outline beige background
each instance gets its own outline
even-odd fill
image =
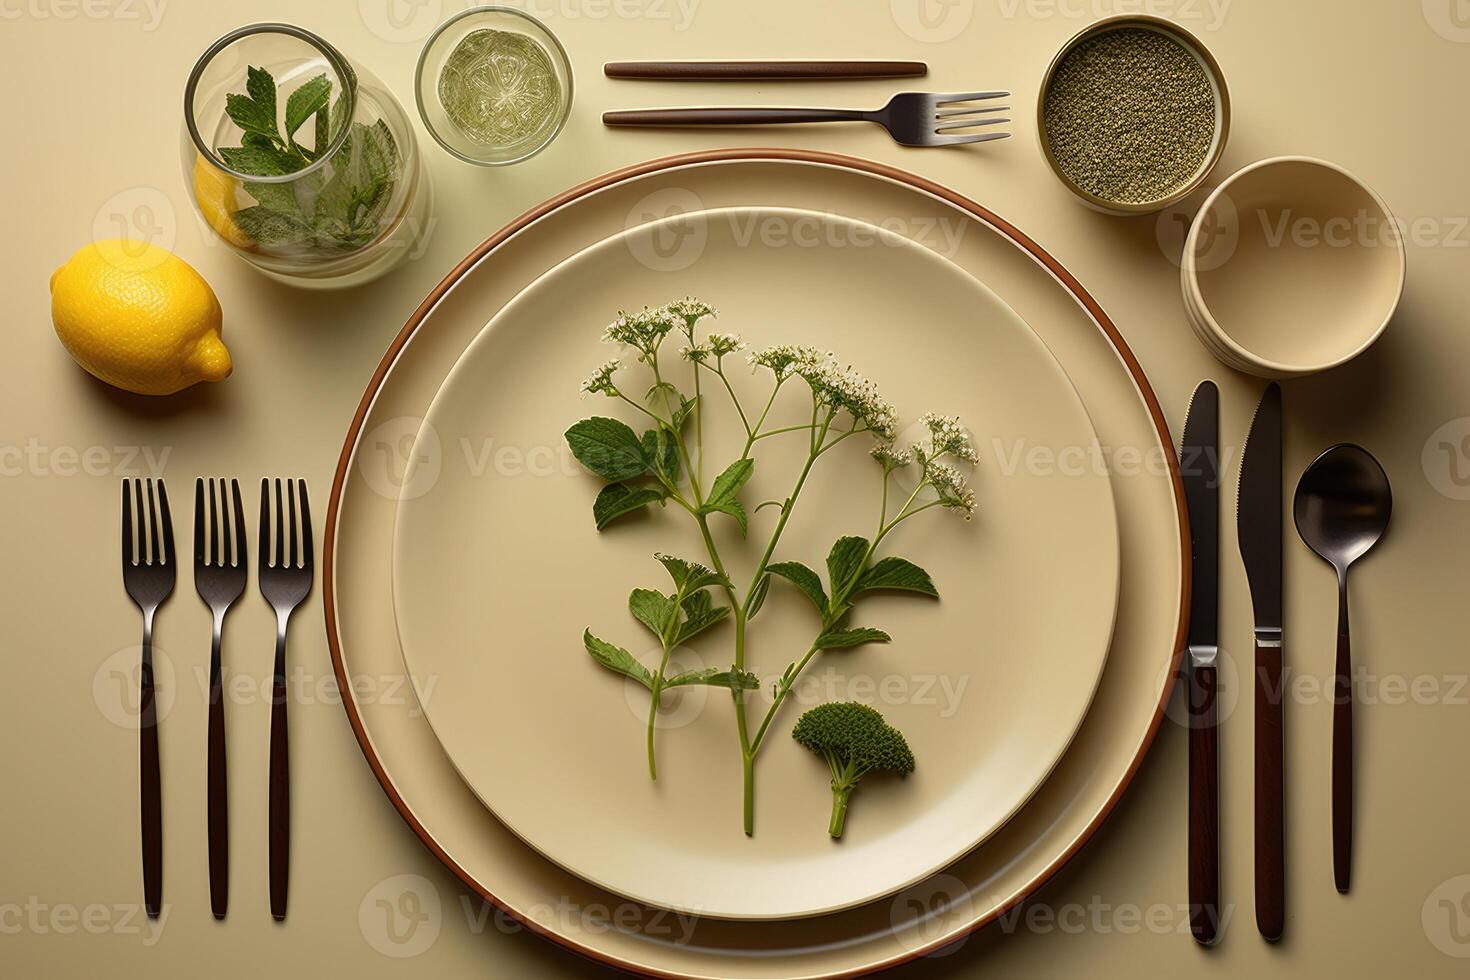
[[[228,922],[208,917],[202,789],[207,615],[185,575],[160,624],[157,641],[176,671],[164,732],[167,917],[154,933],[141,917],[136,824],[136,736],[119,724],[114,671],[133,663],[139,621],[119,586],[116,549],[117,479],[161,462],[182,505],[195,475],[218,473],[252,481],[267,473],[308,477],[322,518],[330,476],[350,415],[377,360],[416,303],[468,249],[513,215],[576,181],[650,156],[716,145],[779,143],[847,152],[903,166],[956,187],[1013,220],[1071,267],[1110,312],[1137,352],[1177,429],[1192,385],[1206,374],[1221,381],[1229,495],[1258,382],[1214,364],[1186,328],[1173,259],[1184,228],[1174,220],[1108,218],[1078,206],[1045,169],[1031,127],[1037,79],[1056,46],[1115,6],[1103,0],[935,0],[923,21],[913,0],[861,4],[650,0],[538,0],[532,7],[566,43],[578,78],[577,106],[560,140],[528,165],[484,172],[425,147],[439,202],[423,252],[381,282],[346,294],[312,295],[271,284],[201,235],[179,177],[179,106],[184,74],[201,48],[234,25],[276,17],[318,30],[384,79],[409,106],[418,42],[457,2],[211,3],[158,0],[16,0],[0,4],[0,80],[7,108],[3,266],[8,272],[10,346],[0,390],[0,483],[10,682],[0,690],[6,796],[0,832],[0,966],[8,976],[312,974],[473,976],[593,974],[600,971],[484,913],[405,828],[365,766],[334,695],[316,592],[297,618],[291,657],[303,673],[292,715],[296,821],[291,920],[278,927],[266,915],[263,781],[270,615],[253,590],[230,620],[225,652],[239,686],[230,707],[234,881]],[[1249,706],[1229,716],[1223,736],[1224,897],[1232,915],[1221,947],[1204,953],[1185,936],[1184,731],[1169,723],[1116,814],[1078,858],[1039,894],[1033,911],[899,975],[1378,975],[1461,976],[1470,952],[1470,857],[1466,856],[1463,745],[1470,731],[1460,552],[1470,511],[1452,463],[1470,472],[1470,443],[1470,397],[1456,380],[1470,349],[1463,328],[1470,206],[1462,175],[1470,140],[1455,113],[1470,70],[1470,26],[1460,0],[1384,5],[1252,0],[1159,0],[1150,6],[1198,33],[1219,59],[1231,84],[1235,123],[1220,173],[1279,152],[1323,155],[1360,174],[1413,226],[1405,304],[1382,343],[1346,369],[1286,385],[1288,479],[1320,449],[1341,438],[1362,442],[1382,459],[1398,493],[1392,535],[1354,574],[1356,657],[1371,675],[1358,711],[1359,836],[1353,895],[1331,891],[1327,783],[1330,706],[1319,690],[1329,668],[1334,606],[1330,573],[1294,539],[1287,544],[1289,663],[1298,681],[1288,710],[1289,916],[1285,943],[1261,943],[1251,923]],[[930,89],[1012,88],[1018,139],[968,152],[904,151],[876,129],[839,127],[746,134],[604,132],[596,116],[604,108],[700,101],[881,103],[893,84],[663,88],[601,79],[600,62],[613,58],[824,55],[925,58]],[[72,365],[49,330],[45,278],[77,246],[120,230],[169,245],[198,267],[220,294],[238,373],[226,383],[157,402],[104,390]],[[1249,598],[1226,525],[1223,646],[1248,664]],[[393,898],[415,887],[432,915],[409,943],[394,944],[375,900]]]

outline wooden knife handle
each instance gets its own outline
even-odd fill
[[[692,108],[676,108],[608,111],[603,114],[604,125],[612,127],[664,127],[758,125],[844,121],[862,121],[866,114],[859,110],[808,108],[762,107],[696,107]]]
[[[1351,649],[1345,592],[1341,597],[1335,668],[1332,752],[1332,808],[1334,879],[1338,893],[1347,893],[1350,885],[1353,830],[1353,797],[1354,793],[1351,661]]]
[[[1189,753],[1189,843],[1188,866],[1191,933],[1201,945],[1212,945],[1218,938],[1219,920],[1218,789],[1217,675],[1215,666],[1196,666],[1188,671]]]
[[[1258,638],[1255,645],[1256,671],[1255,721],[1255,867],[1256,917],[1259,931],[1269,941],[1279,940],[1284,930],[1285,908],[1285,830],[1283,762],[1283,709],[1284,692],[1282,684],[1283,649],[1281,643],[1265,644]]]
[[[611,78],[686,81],[719,80],[822,80],[876,78],[917,77],[927,75],[927,63],[917,61],[828,60],[824,61],[797,60],[743,61],[639,61],[607,62],[604,67],[605,75]]]

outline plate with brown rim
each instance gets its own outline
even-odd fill
[[[1029,326],[975,277],[914,240],[849,217],[792,208],[729,208],[682,214],[628,229],[558,264],[507,303],[458,361],[427,412],[420,437],[488,464],[446,466],[430,490],[400,502],[394,545],[394,619],[428,719],[465,782],[522,841],[584,879],[641,903],[708,917],[769,920],[821,915],[877,900],[941,870],[993,833],[1045,780],[1084,717],[1107,655],[1118,595],[1118,541],[1111,489],[1090,419],[1066,373]],[[656,722],[659,780],[648,778],[646,689],[596,666],[583,650],[583,629],[623,645],[652,672],[662,650],[627,611],[630,588],[671,590],[653,556],[661,551],[710,563],[698,526],[673,505],[596,531],[590,506],[602,483],[571,460],[561,432],[586,415],[612,415],[643,429],[648,418],[620,400],[579,398],[577,381],[610,352],[599,336],[618,310],[689,294],[712,300],[720,312],[704,329],[734,330],[756,347],[791,342],[833,352],[874,381],[899,410],[899,445],[926,438],[925,407],[968,424],[980,458],[971,479],[979,503],[973,515],[932,507],[885,538],[880,554],[912,557],[935,577],[940,601],[893,594],[863,598],[848,625],[883,627],[894,640],[822,653],[775,712],[754,769],[754,834],[742,834],[742,778],[734,711],[728,692],[695,685],[668,693]],[[749,511],[747,536],[734,521],[710,521],[711,536],[741,595],[774,528],[782,530],[772,559],[820,567],[837,536],[873,534],[885,482],[865,434],[823,455],[788,514],[756,502],[787,499],[808,455],[799,424],[812,416],[811,394],[796,380],[769,404],[742,497]],[[867,702],[904,733],[919,763],[904,781],[868,776],[854,795],[841,842],[829,839],[829,769],[789,735],[802,710],[837,699]],[[745,697],[752,732],[771,706],[774,678],[810,644],[816,616],[801,593],[777,581],[745,638],[745,666],[762,680]],[[747,433],[707,368],[702,434],[704,484],[739,455]],[[672,672],[730,665],[733,628],[727,621],[674,650]],[[724,376],[751,416],[771,392],[770,378],[731,356]],[[674,272],[658,248],[697,225],[698,256]],[[891,496],[931,503],[908,467],[890,476]],[[662,377],[694,388],[670,340]],[[517,446],[528,465],[494,466],[495,451]],[[638,394],[651,382],[631,366],[618,376]]]
[[[924,229],[946,229],[947,256],[967,270],[978,271],[1053,349],[1081,393],[1109,458],[1120,532],[1122,578],[1116,629],[1097,695],[1074,742],[1044,785],[999,831],[965,858],[886,901],[812,919],[754,924],[683,917],[629,903],[587,884],[524,846],[475,797],[443,754],[417,703],[348,698],[345,707],[370,765],[412,831],[470,888],[543,936],[604,963],[659,976],[810,977],[852,975],[891,966],[947,945],[1012,908],[1077,853],[1117,802],[1157,730],[1176,660],[1188,587],[1181,491],[1163,417],[1146,379],[1112,323],[1070,274],[1023,234],[979,205],[921,178],[866,161],[802,150],[722,150],[655,161],[590,182],[528,213],[480,246],[422,305],[383,360],[348,434],[329,510],[325,585],[329,642],[343,691],[352,692],[354,678],[403,676],[389,589],[392,526],[399,499],[432,484],[448,457],[432,455],[413,468],[402,457],[442,379],[494,312],[547,268],[547,255],[569,256],[619,230],[694,205],[815,207],[879,224],[905,222],[922,241]]]

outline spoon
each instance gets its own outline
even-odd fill
[[[1316,554],[1335,568],[1338,582],[1339,608],[1335,673],[1332,764],[1332,804],[1334,879],[1338,892],[1348,892],[1351,866],[1353,774],[1352,753],[1352,702],[1347,577],[1349,567],[1372,548],[1387,529],[1393,504],[1389,481],[1377,459],[1357,445],[1340,444],[1327,449],[1306,470],[1298,483],[1294,503],[1295,524],[1302,539]]]

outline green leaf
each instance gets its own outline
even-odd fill
[[[618,518],[642,509],[649,504],[661,502],[666,498],[662,490],[645,487],[636,487],[621,483],[611,483],[604,487],[594,502],[593,511],[596,527],[599,531]]]
[[[753,474],[754,462],[749,458],[743,458],[733,463],[717,477],[711,487],[709,496],[699,510],[701,514],[720,512],[728,514],[736,519],[743,535],[747,532],[747,516],[738,501],[738,492]]]
[[[639,439],[627,425],[615,419],[603,417],[593,417],[576,423],[566,431],[565,436],[575,458],[594,473],[608,480],[619,481],[642,475],[648,468]]]
[[[814,643],[816,649],[846,648],[869,643],[886,643],[891,641],[891,636],[881,629],[860,627],[842,630],[830,630],[820,635]]]
[[[768,572],[786,579],[796,586],[812,601],[819,615],[825,616],[828,611],[828,598],[817,573],[800,562],[791,561],[771,564],[766,567]]]
[[[217,152],[222,160],[232,169],[244,174],[259,176],[280,176],[289,175],[299,169],[299,161],[273,146],[252,143],[238,147],[219,147]]]
[[[717,668],[706,668],[683,672],[665,680],[663,688],[693,685],[702,685],[722,687],[734,690],[756,690],[759,686],[759,679],[752,672],[741,670],[721,670]]]
[[[731,612],[727,606],[709,606],[707,591],[694,594],[705,599],[704,607],[697,612],[686,609],[687,617],[680,626],[674,638],[674,645],[680,645],[724,619]]]
[[[667,596],[655,590],[643,589],[635,589],[630,594],[628,604],[630,612],[661,641],[672,629],[677,611],[672,596]]]
[[[313,235],[312,228],[300,216],[274,210],[261,206],[254,206],[235,212],[233,216],[236,223],[248,236],[260,245],[272,247],[310,244]]]
[[[330,118],[330,109],[322,109],[315,114],[314,135],[314,143],[313,152],[314,158],[318,158],[324,153],[330,142],[329,132]]]
[[[242,184],[245,191],[261,205],[273,211],[300,215],[300,210],[294,190],[295,182],[281,183],[270,183],[254,181],[247,181]]]
[[[747,601],[747,620],[753,620],[764,604],[769,591],[771,576],[767,570],[767,574],[763,574],[753,589]]]
[[[626,650],[595,637],[588,629],[584,633],[584,645],[593,659],[606,668],[641,683],[651,691],[653,686],[653,675]]]
[[[279,139],[274,110],[269,111],[253,98],[237,93],[228,93],[226,97],[226,113],[244,133],[253,133],[273,139]]]
[[[912,591],[936,598],[939,594],[927,572],[913,563],[898,557],[888,557],[879,561],[863,573],[852,590],[853,594],[873,589],[882,589]]]
[[[670,425],[676,431],[680,431],[692,413],[699,400],[699,396],[692,398],[686,398],[680,393],[681,405],[672,414]]]
[[[255,102],[261,114],[270,120],[270,133],[275,136],[276,128],[275,123],[277,110],[276,101],[277,94],[275,81],[269,71],[261,67],[248,66],[246,88],[249,98]]]
[[[677,483],[680,470],[679,448],[676,440],[666,429],[647,429],[641,440],[641,449],[648,471],[660,477],[672,486]]]
[[[686,561],[676,557],[660,553],[654,556],[669,572],[677,588],[689,594],[712,585],[725,585],[729,582],[725,577],[701,564]]]
[[[399,161],[396,143],[385,121],[380,119],[370,127],[356,124],[354,129],[360,132],[363,174],[367,184],[391,183],[396,173]]]
[[[845,590],[863,562],[869,546],[867,539],[854,536],[844,536],[835,542],[827,559],[829,582],[834,600],[845,596],[849,593]]]
[[[326,74],[320,74],[308,80],[291,93],[287,100],[285,118],[287,136],[291,137],[306,121],[312,115],[328,105],[332,84]],[[272,112],[272,128],[274,128],[274,112]]]

